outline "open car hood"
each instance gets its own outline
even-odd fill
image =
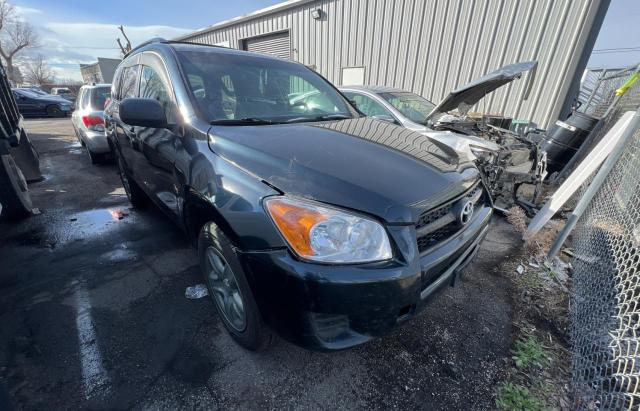
[[[524,72],[532,70],[532,76],[529,82],[529,87],[525,93],[525,100],[528,96],[530,87],[533,82],[537,65],[537,61],[529,61],[506,65],[467,84],[449,93],[431,112],[427,117],[427,120],[432,120],[438,113],[443,113],[457,109],[460,113],[464,114],[474,105],[488,94],[502,86],[509,83],[515,79],[520,78]]]

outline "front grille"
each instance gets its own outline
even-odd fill
[[[457,215],[458,208],[468,201],[472,201],[474,214],[477,210],[485,201],[485,194],[482,184],[478,183],[464,194],[435,209],[429,210],[421,215],[416,225],[418,250],[422,252],[444,241],[452,236],[462,229],[463,225]]]
[[[450,237],[457,232],[460,228],[457,222],[453,222],[448,224],[443,227],[436,230],[426,235],[422,236],[417,239],[418,247],[419,251],[421,252],[429,248]]]

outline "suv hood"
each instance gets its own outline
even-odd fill
[[[372,214],[392,223],[408,223],[416,221],[420,213],[439,204],[469,188],[479,178],[477,169],[470,163],[460,159],[453,149],[424,135],[395,125],[363,117],[339,121],[257,126],[212,126],[209,131],[210,149],[286,194],[308,198]]]
[[[500,87],[511,82],[515,79],[520,78],[524,72],[532,70],[532,76],[529,82],[529,89],[535,76],[535,69],[537,66],[537,61],[529,61],[506,65],[461,87],[449,93],[432,111],[427,117],[427,120],[432,120],[438,113],[443,113],[457,109],[460,113],[464,114],[474,105],[488,94],[494,91]],[[526,99],[530,90],[525,91],[525,99]]]

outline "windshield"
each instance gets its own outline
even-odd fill
[[[188,84],[199,107],[209,121],[221,124],[232,124],[244,121],[248,124],[260,124],[313,121],[354,117],[356,114],[341,95],[325,80],[310,69],[298,64],[259,56],[205,51],[179,51],[178,56],[187,78]]]
[[[415,123],[424,124],[426,123],[428,114],[432,111],[435,106],[434,104],[422,97],[416,94],[407,92],[391,92],[387,93],[380,93],[380,96],[383,98],[399,111],[406,117]]]
[[[109,87],[97,87],[93,89],[91,96],[91,107],[98,109],[103,109],[106,101],[110,96],[111,88]]]

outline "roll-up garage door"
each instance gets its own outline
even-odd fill
[[[271,54],[283,58],[290,59],[290,40],[289,31],[245,39],[243,42],[243,48],[247,51]]]

